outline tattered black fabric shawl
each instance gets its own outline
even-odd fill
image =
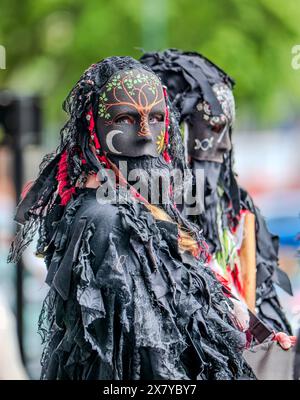
[[[122,380],[157,379],[235,379],[253,376],[241,355],[245,342],[245,335],[235,328],[228,306],[231,302],[222,294],[222,288],[208,268],[186,253],[182,254],[178,251],[177,224],[155,220],[142,204],[132,201],[120,205],[98,204],[95,189],[81,189],[66,208],[62,219],[57,225],[47,251],[46,261],[48,270],[47,282],[50,286],[49,294],[45,300],[39,324],[39,330],[46,342],[42,360],[42,379],[73,379],[77,380],[104,379]]]
[[[233,156],[231,150],[224,158],[219,175],[218,184],[224,193],[221,197],[218,193],[216,186],[212,189],[210,182],[206,182],[206,192],[204,193],[205,213],[196,217],[192,217],[193,221],[198,224],[210,246],[211,252],[216,252],[221,250],[220,240],[216,223],[217,213],[217,204],[221,205],[223,211],[222,220],[223,227],[232,229],[237,226],[241,209],[246,209],[254,213],[256,217],[256,239],[257,279],[257,305],[260,318],[276,331],[283,331],[291,334],[291,328],[280,305],[274,284],[275,283],[288,293],[292,294],[291,283],[286,273],[279,268],[278,261],[278,238],[270,233],[260,212],[247,192],[239,187],[233,168]],[[145,53],[141,58],[141,62],[151,67],[153,71],[159,75],[166,86],[174,106],[178,108],[180,115],[180,121],[189,121],[190,115],[194,112],[197,102],[206,100],[211,106],[213,116],[220,114],[220,104],[216,105],[217,99],[211,87],[216,83],[221,82],[225,83],[232,89],[235,81],[221,69],[201,54],[190,52],[183,52],[174,48],[160,52],[154,53]],[[200,163],[193,159],[191,169],[202,167],[206,162]],[[216,174],[217,167],[211,169],[212,175]]]

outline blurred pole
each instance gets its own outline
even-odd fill
[[[22,133],[22,127],[27,127],[27,121],[26,102],[21,98],[18,103],[18,124],[20,128],[18,133],[15,137],[14,145],[12,147],[14,162],[14,178],[15,184],[16,204],[18,204],[20,200],[24,181],[24,160],[23,153],[25,144]],[[17,325],[17,329],[19,344],[21,359],[26,367],[26,359],[24,349],[24,310],[25,306],[24,301],[24,292],[23,288],[24,272],[24,266],[22,256],[16,264],[16,303]]]
[[[14,174],[15,182],[16,204],[18,204],[20,200],[24,181],[24,157],[23,153],[27,144],[34,143],[38,144],[40,139],[39,134],[41,130],[41,121],[39,99],[34,97],[19,96],[16,106],[18,119],[17,129],[12,148],[14,155]],[[26,367],[26,355],[24,349],[24,314],[25,304],[23,284],[24,280],[24,264],[22,256],[16,265],[16,300],[17,322],[17,331],[18,335],[21,358]]]
[[[23,364],[26,365],[25,355],[24,350],[24,318],[23,320],[24,301],[23,284],[24,266],[21,258],[16,264],[16,304],[17,326],[17,331],[19,343],[20,353]],[[16,199],[16,205],[20,200],[24,176],[23,175],[24,164],[23,159],[23,155],[20,137],[20,135],[16,135],[16,142],[14,147],[13,145],[14,172],[15,189]]]
[[[26,118],[26,107],[22,98],[18,100],[15,111],[16,113],[15,117],[18,116],[18,122],[15,133],[13,147],[12,145],[14,168],[14,176],[16,199],[16,204],[18,204],[20,200],[24,181],[24,163],[23,154],[22,131],[22,127],[27,127]],[[26,367],[26,359],[24,349],[24,294],[23,284],[24,274],[24,267],[22,257],[16,264],[16,300],[17,322],[17,329],[19,344],[21,359]]]
[[[168,0],[142,0],[142,46],[143,50],[148,51],[156,51],[164,49],[167,45],[167,26],[168,4]]]
[[[0,91],[0,124],[3,125],[5,133],[5,143],[10,146],[13,156],[14,177],[16,204],[20,201],[24,180],[24,158],[23,153],[26,146],[30,144],[40,144],[41,122],[41,99],[37,96],[23,96],[7,91]],[[16,264],[16,275],[15,279],[16,295],[16,310],[17,330],[21,359],[26,367],[26,358],[24,348],[24,317],[25,301],[23,288],[24,268],[24,264],[22,258]]]

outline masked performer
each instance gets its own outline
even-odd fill
[[[238,185],[233,168],[232,146],[231,137],[235,114],[235,105],[232,91],[234,82],[226,73],[200,54],[172,49],[159,53],[146,53],[140,61],[151,67],[161,78],[168,88],[170,97],[180,113],[180,121],[185,123],[187,133],[186,142],[187,156],[192,170],[203,169],[205,174],[204,197],[204,212],[195,217],[191,217],[201,228],[213,255],[210,265],[229,282],[232,290],[236,295],[245,300],[249,308],[256,311],[261,320],[276,331],[282,331],[291,334],[291,329],[280,304],[275,290],[274,283],[292,295],[290,282],[286,274],[278,267],[278,238],[270,233],[260,212],[247,192]]]
[[[10,259],[15,261],[32,238],[34,231],[38,229],[38,253],[44,256],[48,272],[46,280],[50,287],[49,293],[44,302],[39,325],[46,343],[42,358],[42,379],[111,379],[118,380],[157,379],[236,379],[242,376],[252,376],[240,353],[245,345],[245,334],[240,330],[233,303],[224,293],[224,288],[216,279],[211,270],[204,265],[205,244],[197,228],[182,218],[173,203],[171,186],[166,201],[158,206],[151,204],[121,171],[121,162],[127,161],[128,173],[137,168],[146,173],[154,168],[167,172],[174,167],[183,168],[183,149],[179,129],[165,89],[149,68],[128,57],[112,57],[93,65],[85,72],[72,90],[64,103],[69,119],[61,132],[61,143],[55,154],[46,157],[41,166],[40,174],[19,205],[16,220],[23,225],[11,249]],[[112,193],[116,196],[116,202],[104,198]],[[116,187],[111,183],[116,176]]]

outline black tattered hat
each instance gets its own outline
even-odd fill
[[[223,111],[215,93],[212,88],[215,83],[224,83],[232,90],[234,85],[234,80],[221,69],[201,54],[194,52],[186,52],[175,49],[169,49],[161,52],[146,52],[140,59],[141,62],[149,66],[161,79],[163,83],[167,86],[169,95],[174,105],[180,112],[180,120],[183,121],[194,111],[196,106],[199,101],[204,101],[209,104],[213,115],[220,115]]]

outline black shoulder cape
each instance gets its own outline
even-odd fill
[[[122,380],[155,379],[236,379],[253,376],[242,357],[242,351],[245,345],[245,334],[236,329],[230,309],[231,301],[224,296],[221,285],[205,265],[186,253],[181,254],[178,248],[178,233],[177,224],[155,220],[146,208],[140,203],[130,201],[118,205],[98,204],[95,189],[80,189],[66,208],[62,217],[53,227],[53,234],[48,246],[45,259],[48,271],[46,282],[51,286],[44,302],[39,323],[39,329],[45,343],[42,359],[42,379],[73,379],[77,380],[104,379]]]

